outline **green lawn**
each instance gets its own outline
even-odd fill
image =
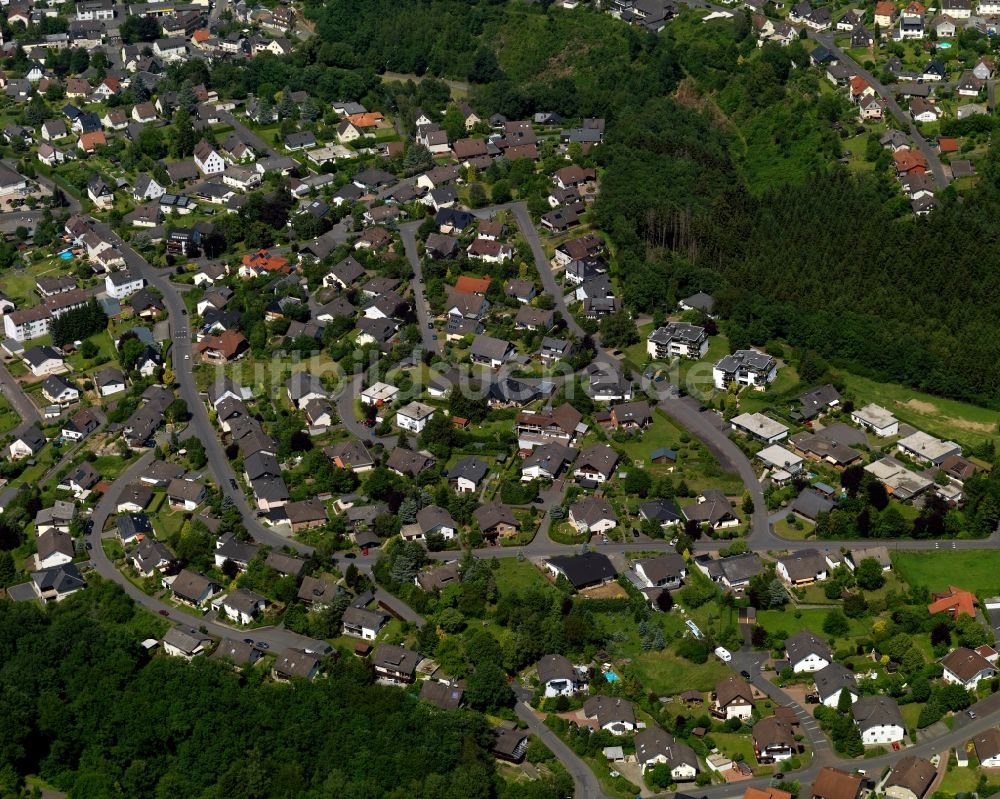
[[[811,535],[816,525],[804,520],[798,520],[801,530],[789,522],[784,518],[782,518],[773,525],[775,533],[782,538],[790,540],[804,540]]]
[[[674,695],[690,689],[704,691],[712,690],[718,681],[730,674],[730,670],[713,656],[704,664],[695,664],[666,650],[662,652],[642,653],[634,659],[633,666],[644,689],[661,695]]]
[[[970,793],[976,790],[978,784],[980,772],[973,764],[977,764],[974,755],[970,755],[969,767],[963,768],[955,767],[946,772],[937,790],[944,794],[953,795],[962,792]]]
[[[184,512],[172,512],[164,508],[153,518],[154,526],[158,538],[167,538],[179,533],[184,523]]]
[[[521,592],[531,589],[543,589],[551,587],[551,584],[537,567],[527,560],[520,561],[515,558],[498,559],[499,567],[493,574],[500,592]]]
[[[901,579],[912,585],[925,586],[933,591],[947,589],[951,584],[975,593],[994,594],[1000,592],[1000,550],[968,550],[964,551],[892,552],[893,564]]]
[[[866,378],[844,373],[842,377],[849,393],[853,395],[857,408],[872,401],[888,409],[901,420],[937,437],[953,440],[960,443],[975,444],[991,438],[994,442],[999,439],[1000,412],[954,400],[944,399],[920,392],[895,384],[877,382]]]
[[[78,351],[67,358],[69,365],[78,373],[88,373],[109,363],[117,364],[117,353],[109,331],[101,331],[88,339],[98,347],[98,354],[92,359],[84,359]]]
[[[21,421],[19,415],[5,398],[0,398],[0,434],[4,434],[15,428]]]
[[[793,635],[803,629],[807,629],[818,635],[825,637],[822,629],[824,621],[829,611],[825,609],[808,609],[796,610],[790,606],[784,612],[776,610],[759,611],[757,615],[758,624],[770,632],[784,630],[789,636]],[[863,619],[848,619],[850,626],[849,636],[857,636],[862,635],[868,630],[870,623]]]

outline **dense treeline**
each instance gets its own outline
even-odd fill
[[[352,658],[331,667],[324,678],[291,686],[272,683],[261,668],[240,674],[221,663],[202,658],[190,663],[170,657],[148,657],[138,642],[148,624],[117,585],[97,581],[85,591],[46,611],[30,604],[0,603],[0,717],[0,794],[18,796],[20,775],[34,773],[75,797],[199,797],[214,799],[412,797],[431,799],[544,799],[557,793],[545,780],[515,785],[501,781],[486,750],[491,736],[485,718],[466,712],[443,713],[414,700],[403,691],[376,686],[363,663]]]
[[[504,0],[433,0],[421,3],[401,3],[396,0],[336,0],[307,8],[307,15],[317,22],[317,42],[313,50],[318,61],[338,67],[428,75],[467,80],[472,84],[474,106],[480,114],[500,113],[518,119],[537,111],[553,111],[566,116],[615,116],[620,110],[671,91],[681,75],[672,48],[665,39],[624,25],[599,12],[585,9],[569,14],[537,4],[508,3]]]
[[[958,203],[952,189],[943,193],[940,209],[925,220],[913,218],[894,181],[882,174],[854,176],[825,158],[792,180],[768,179],[758,195],[751,161],[759,155],[714,113],[664,99],[629,114],[610,130],[601,157],[606,167],[598,207],[599,222],[619,245],[619,268],[629,305],[640,311],[665,310],[686,294],[699,289],[715,292],[732,348],[782,339],[859,372],[947,396],[994,404],[1000,402],[1000,274],[994,221],[1000,208],[994,165],[1000,156],[995,146],[982,167],[983,185]],[[788,69],[796,54],[767,47],[737,64],[734,49],[708,44],[710,58],[690,47],[680,60],[696,74],[701,90],[713,92],[728,117],[742,120],[740,131],[756,131],[761,119],[795,106],[808,84],[801,70]],[[767,122],[775,140],[792,150],[801,145],[799,132],[780,132]],[[837,105],[817,109],[818,118],[837,117]],[[716,67],[731,63],[728,78]],[[782,168],[772,165],[772,179]]]

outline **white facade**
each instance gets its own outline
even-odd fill
[[[105,281],[106,292],[109,296],[119,300],[124,299],[143,288],[145,282],[143,278],[133,275],[129,275],[130,279],[124,282],[120,279],[128,273],[116,272],[106,276]],[[116,276],[119,280],[115,280]]]
[[[872,745],[891,743],[902,741],[905,735],[905,730],[900,725],[893,724],[875,726],[865,731],[861,734],[863,744],[867,746]]]
[[[803,659],[793,664],[792,664],[793,673],[806,673],[818,671],[830,665],[830,661],[817,654],[810,654]]]
[[[426,426],[429,421],[434,415],[434,409],[421,403],[413,402],[397,411],[396,422],[397,426],[405,430],[416,433],[420,433]]]

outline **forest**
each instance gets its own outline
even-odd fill
[[[844,99],[820,88],[821,75],[807,68],[803,46],[756,48],[747,17],[705,25],[683,16],[656,37],[589,9],[564,12],[541,3],[529,6],[495,0],[431,0],[421,3],[336,1],[306,6],[320,34],[297,58],[310,62],[296,74],[247,76],[247,85],[289,80],[295,88],[320,64],[354,72],[361,100],[365,91],[407,102],[400,94],[374,84],[371,77],[386,70],[467,81],[476,111],[522,117],[537,111],[554,111],[569,119],[593,115],[608,119],[606,143],[595,155],[603,180],[596,221],[615,243],[626,303],[634,312],[663,312],[686,294],[699,289],[717,293],[732,348],[781,339],[861,374],[987,405],[1000,406],[1000,278],[994,221],[1000,202],[996,147],[981,167],[982,184],[959,201],[951,189],[941,193],[941,207],[930,218],[915,220],[886,170],[856,176],[836,164],[843,145],[830,124],[845,115]]]
[[[499,777],[487,748],[491,739],[487,720],[469,711],[444,712],[419,702],[403,691],[376,686],[365,663],[349,657],[327,667],[327,674],[311,683],[277,684],[267,679],[265,668],[241,672],[206,657],[192,661],[146,654],[139,641],[162,633],[160,620],[137,609],[118,585],[94,579],[87,590],[45,610],[29,603],[0,603],[0,717],[0,796],[22,796],[21,775],[35,774],[76,799],[98,799],[103,797],[237,799],[404,799],[546,799],[565,793],[560,778],[510,784]]]

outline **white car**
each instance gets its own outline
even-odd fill
[[[727,663],[731,662],[732,656],[730,652],[726,649],[722,647],[717,647],[714,651],[714,653],[722,662]]]

